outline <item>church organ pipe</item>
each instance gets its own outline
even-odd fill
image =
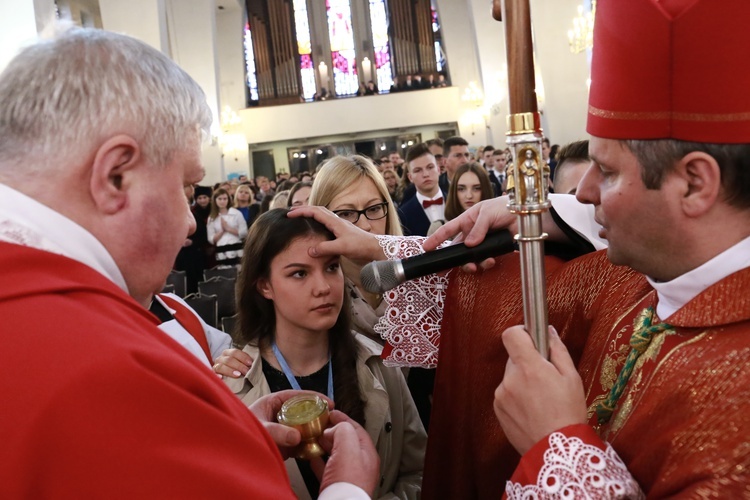
[[[417,69],[416,52],[414,49],[414,36],[412,14],[411,5],[409,0],[396,0],[399,5],[399,11],[396,21],[401,28],[401,42],[403,53],[402,70],[404,74],[413,75]]]
[[[268,5],[269,23],[271,38],[271,43],[273,55],[273,71],[275,79],[275,97],[280,97],[284,89],[284,80],[280,65],[280,58],[282,54],[280,52],[281,46],[279,21],[277,17],[277,13],[278,3],[272,2]]]
[[[412,34],[411,41],[414,51],[415,66],[416,68],[414,72],[421,72],[422,48],[422,39],[420,30],[418,10],[420,1],[416,0],[411,3],[409,12],[410,16],[410,26],[412,30]]]
[[[389,5],[390,18],[392,27],[392,46],[394,54],[394,67],[396,75],[401,76],[434,71],[435,66],[432,45],[431,10],[429,0],[390,0]]]
[[[432,29],[431,5],[429,0],[420,0],[419,4],[415,12],[415,16],[417,20],[419,38],[420,56],[420,69],[422,73],[433,73],[437,70],[434,51],[434,35]]]
[[[278,42],[277,55],[277,67],[279,70],[280,79],[279,92],[280,97],[287,97],[295,94],[295,79],[294,54],[292,47],[291,21],[288,14],[289,4],[286,0],[281,2],[272,2],[275,6],[275,11],[276,29]]]
[[[413,4],[411,4],[410,0],[402,0],[404,4],[404,9],[405,13],[404,20],[406,39],[408,74],[414,74],[419,72],[419,67],[416,42],[416,32],[413,20]]]
[[[403,28],[403,24],[401,21],[403,14],[403,3],[399,0],[393,0],[392,5],[394,6],[391,21],[393,22],[395,34],[394,40],[397,45],[397,50],[398,58],[396,62],[397,63],[397,67],[396,71],[398,75],[402,75],[406,73],[406,69],[405,34]]]
[[[251,27],[251,33],[253,44],[255,58],[256,74],[259,90],[259,99],[266,99],[272,96],[272,85],[269,81],[269,77],[270,67],[268,59],[267,35],[265,25],[259,17],[253,16]]]
[[[297,68],[298,68],[298,56],[296,40],[296,32],[294,29],[294,22],[291,13],[291,3],[287,1],[284,4],[284,9],[283,13],[285,29],[289,36],[286,37],[287,55],[287,71],[289,82],[289,91],[288,95],[292,97],[300,95],[301,93]]]
[[[396,20],[398,10],[397,9],[396,0],[388,0],[388,10],[390,22],[389,23],[389,37],[391,42],[392,56],[392,69],[394,76],[397,76],[401,74],[400,67],[402,58],[399,27],[398,24],[395,20]]]
[[[302,85],[292,0],[245,0],[251,22],[260,105],[279,99],[287,102],[300,96]],[[387,0],[394,76],[398,76],[402,82],[407,75],[435,73],[436,69],[430,0]]]

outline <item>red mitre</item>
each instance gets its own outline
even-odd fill
[[[718,143],[750,143],[750,67],[745,60],[750,44],[750,0],[599,0],[596,13],[587,130],[593,136],[616,139],[657,139],[670,138],[688,141]]]

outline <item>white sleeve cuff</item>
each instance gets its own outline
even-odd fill
[[[318,498],[321,500],[369,500],[370,496],[362,489],[350,483],[338,482],[327,487],[323,490]]]

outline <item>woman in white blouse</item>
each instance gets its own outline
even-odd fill
[[[247,235],[248,229],[244,217],[241,212],[231,206],[231,199],[228,193],[225,189],[218,189],[213,194],[211,206],[211,213],[209,216],[207,226],[207,234],[209,242],[218,247],[240,243],[242,243]],[[225,261],[231,259],[236,259],[242,256],[242,249],[227,251],[217,251],[216,256],[216,261]]]

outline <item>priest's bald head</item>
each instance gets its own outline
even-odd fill
[[[143,303],[160,290],[180,247],[195,225],[183,192],[184,186],[200,181],[203,176],[200,154],[202,131],[207,132],[212,119],[202,91],[193,79],[160,52],[133,38],[99,30],[71,29],[53,38],[22,49],[0,76],[0,181],[71,219],[95,236],[115,261],[132,296]]]
[[[750,234],[750,92],[750,71],[735,63],[750,44],[750,32],[745,25],[750,15],[750,2],[739,0],[716,2],[705,0],[610,0],[597,3],[587,130],[591,134],[590,151],[593,162],[577,189],[578,200],[596,205],[596,217],[609,243],[608,253],[613,262],[628,265],[659,280],[668,280],[694,269]]]

